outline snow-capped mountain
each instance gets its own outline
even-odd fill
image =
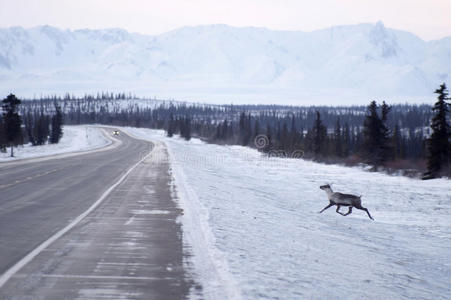
[[[10,92],[25,96],[69,92],[77,94],[102,90],[118,91],[131,91],[139,95],[167,97],[214,102],[265,102],[298,104],[325,103],[367,103],[371,99],[383,97],[388,100],[405,101],[433,98],[432,92],[443,82],[448,82],[451,76],[451,38],[426,42],[410,33],[386,28],[382,23],[334,27],[311,32],[287,31],[273,31],[261,28],[238,28],[222,25],[186,27],[156,36],[129,33],[121,29],[91,30],[61,30],[47,25],[28,29],[17,27],[0,29],[0,92],[4,94]]]

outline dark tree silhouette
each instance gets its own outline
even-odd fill
[[[63,127],[62,129],[63,123],[63,117],[60,106],[55,102],[54,105],[55,109],[55,113],[52,117],[51,122],[51,126],[50,143],[58,143],[60,140],[63,134]]]
[[[7,145],[11,147],[11,157],[15,156],[14,155],[13,148],[20,144],[22,136],[21,126],[22,122],[21,118],[18,113],[18,107],[22,101],[18,100],[15,95],[11,94],[2,101],[4,129],[5,134],[5,138]]]
[[[168,122],[167,136],[170,137],[172,137],[174,135],[175,129],[175,123],[173,113],[170,113],[169,119]]]
[[[392,142],[393,150],[392,157],[395,159],[402,159],[403,157],[402,152],[403,154],[403,149],[402,138],[400,130],[398,124],[396,124],[394,129],[393,131]]]
[[[432,133],[430,137],[427,141],[428,147],[427,168],[428,170],[425,174],[424,179],[436,178],[444,167],[447,166],[450,160],[451,151],[450,144],[450,127],[447,122],[448,104],[446,103],[448,92],[444,82],[435,92],[439,97],[432,110],[436,113],[432,119],[431,124]]]
[[[368,112],[364,121],[363,138],[364,138],[363,145],[363,154],[365,161],[371,165],[376,169],[387,161],[389,156],[389,140],[388,129],[385,125],[390,109],[384,101],[381,108],[382,112],[382,117],[380,118],[377,111],[378,109],[376,102],[373,100],[367,108]]]
[[[129,99],[124,92],[117,95],[103,92],[97,95],[86,95],[78,98],[68,94],[63,98],[56,96],[50,96],[39,99],[29,99],[21,104],[19,113],[23,118],[26,128],[27,141],[37,140],[39,126],[39,122],[51,127],[49,120],[54,114],[53,104],[56,100],[60,106],[66,124],[106,124],[120,126],[140,126],[148,128],[167,130],[169,135],[179,133],[182,138],[191,134],[209,142],[252,146],[255,135],[265,133],[269,142],[262,150],[266,153],[290,153],[299,149],[305,154],[304,158],[315,157],[316,161],[338,162],[353,164],[368,160],[363,151],[364,136],[362,128],[366,115],[367,107],[363,106],[308,106],[254,105],[212,105],[176,102],[163,102],[159,104],[146,106],[142,101],[138,104],[121,99]],[[388,159],[385,163],[387,148],[381,147],[373,148],[380,152],[386,166],[398,168],[423,168],[426,157],[424,138],[428,133],[422,131],[429,125],[433,114],[430,105],[397,104],[391,107],[381,105],[375,109],[380,116],[381,134],[376,136],[379,141],[377,145],[395,146],[394,141],[399,139],[401,146],[401,160],[394,164],[387,164],[400,150],[389,150]],[[314,136],[318,110],[321,114],[322,130],[316,131],[321,134]],[[340,118],[340,129],[341,141],[333,132],[337,118]],[[339,148],[336,142],[341,142],[342,157],[337,156]],[[5,138],[0,135],[0,147],[5,144]],[[385,144],[386,137],[391,134],[389,144]],[[303,128],[309,128],[305,134]]]
[[[327,129],[323,124],[321,118],[320,112],[316,110],[316,118],[313,129],[313,151],[316,159],[317,157],[324,152],[324,148],[325,142],[327,135]]]
[[[391,109],[391,107],[387,105],[385,101],[383,101],[381,108],[381,126],[380,130],[381,140],[381,154],[382,152],[381,163],[383,164],[388,160],[391,155],[390,137],[390,133],[387,125],[388,115]]]
[[[342,136],[343,136],[341,127],[340,122],[340,118],[337,118],[337,119],[334,130],[334,150],[336,156],[338,157],[342,157],[343,155],[343,145]]]

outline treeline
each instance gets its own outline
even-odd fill
[[[35,97],[31,99],[26,99],[29,100],[50,100],[53,102],[59,102],[63,100],[106,100],[106,99],[111,100],[121,100],[136,99],[140,99],[136,95],[129,93],[126,94],[125,92],[116,93],[105,91],[94,94],[85,94],[81,97],[78,97],[67,92],[64,96],[55,95],[41,96],[38,98]]]
[[[60,107],[55,103],[54,106],[54,113],[51,115],[45,114],[41,111],[28,111],[24,117],[24,122],[26,135],[27,139],[33,146],[46,144],[48,142],[53,144],[58,143],[63,134],[62,125],[63,127],[63,115]]]
[[[63,134],[63,114],[59,105],[54,101],[52,113],[47,110],[45,114],[42,107],[41,110],[35,109],[28,109],[25,114],[20,114],[20,106],[22,101],[17,99],[15,95],[11,94],[2,101],[2,109],[3,113],[0,117],[0,151],[6,152],[7,147],[11,147],[11,156],[14,156],[13,148],[19,145],[30,143],[34,146],[46,144],[47,142],[55,144],[59,142]]]
[[[436,113],[430,105],[389,105],[384,102],[379,105],[372,101],[369,106],[330,107],[326,106],[314,106],[306,107],[267,105],[218,105],[190,104],[181,102],[135,99],[118,99],[113,95],[104,94],[99,96],[87,95],[78,98],[66,96],[58,101],[66,124],[101,124],[142,127],[166,130],[169,137],[178,134],[188,140],[194,136],[213,143],[232,144],[255,147],[269,155],[291,157],[303,157],[325,162],[342,162],[348,164],[367,163],[375,169],[383,168],[426,170],[429,152],[428,137],[432,134],[430,123]],[[47,113],[52,111],[56,96],[24,101],[21,114],[25,115],[31,110]]]

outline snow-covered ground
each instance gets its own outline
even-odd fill
[[[8,161],[20,159],[40,157],[71,152],[91,150],[106,146],[112,142],[103,135],[101,129],[94,127],[81,125],[79,126],[63,126],[63,136],[58,144],[48,144],[40,146],[33,146],[30,144],[14,148],[14,157],[10,158],[10,148],[8,148],[6,153],[0,152],[0,161]]]
[[[319,164],[309,161],[263,157],[259,152],[248,148],[205,144],[195,138],[188,142],[178,138],[167,139],[162,131],[131,128],[127,131],[138,137],[163,141],[168,145],[177,192],[184,212],[183,223],[185,239],[194,254],[193,263],[207,299],[412,299],[451,299],[451,182],[445,179],[425,181],[377,173],[372,173],[356,168]],[[363,211],[356,210],[346,218],[334,212],[335,207],[318,214],[328,203],[326,194],[318,187],[325,183],[332,183],[333,190],[361,195],[363,204],[376,220],[372,222]]]

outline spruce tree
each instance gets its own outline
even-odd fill
[[[428,148],[427,167],[427,172],[424,177],[424,179],[436,178],[447,164],[448,165],[450,161],[451,150],[450,143],[450,126],[447,122],[448,103],[446,103],[448,93],[445,83],[444,83],[434,92],[439,95],[437,101],[432,109],[435,114],[431,122],[432,133],[430,137],[427,141]]]
[[[342,157],[343,155],[343,154],[342,135],[340,122],[340,118],[337,118],[337,119],[334,130],[334,150],[336,156],[338,157]]]
[[[36,145],[43,145],[47,142],[49,133],[49,123],[46,115],[45,115],[41,112],[39,116],[36,117],[34,127],[34,134],[36,141]]]
[[[228,121],[229,120],[225,119],[223,125],[223,129],[222,136],[223,140],[227,140],[226,141],[230,138],[231,134],[231,128],[229,126]]]
[[[393,157],[394,159],[398,159],[402,158],[402,138],[398,123],[397,125],[396,123],[394,130],[393,131],[392,141],[393,149]]]
[[[363,154],[365,161],[376,169],[387,161],[389,156],[389,141],[388,130],[386,126],[387,117],[390,110],[390,108],[384,101],[381,108],[382,112],[382,117],[380,118],[377,111],[378,109],[376,102],[372,101],[368,107],[368,112],[364,120],[363,139]]]
[[[169,117],[168,124],[167,136],[170,137],[172,137],[174,133],[175,129],[175,125],[174,120],[173,113],[171,112]]]
[[[4,127],[3,120],[0,115],[0,152],[6,152],[6,140]]]
[[[60,106],[55,103],[54,105],[55,109],[55,114],[52,116],[51,123],[50,143],[58,143],[63,135],[63,131],[62,127],[63,123],[63,117]]]
[[[255,122],[254,127],[254,138],[260,134],[260,124],[258,118]]]
[[[184,132],[184,136],[185,140],[189,141],[191,138],[191,121],[189,117],[186,117],[184,121],[185,128]]]
[[[222,131],[221,128],[222,127],[220,122],[216,125],[216,129],[215,140],[217,141],[221,140]]]
[[[286,122],[284,122],[282,127],[281,136],[281,140],[280,142],[281,146],[281,150],[285,151],[285,152],[289,150],[290,147],[289,142],[289,138],[288,127]]]
[[[186,123],[184,118],[179,117],[178,119],[177,117],[177,125],[178,123],[177,127],[178,127],[180,132],[180,136],[184,138],[186,134],[185,131],[186,133]]]
[[[247,146],[252,136],[252,131],[251,127],[250,114],[247,116],[243,111],[240,115],[239,124],[239,134],[240,144],[243,146]]]
[[[389,130],[387,125],[388,115],[391,109],[391,107],[387,105],[385,101],[383,101],[381,108],[381,126],[380,130],[381,140],[381,164],[382,164],[390,158],[391,154],[390,137]]]
[[[296,126],[295,117],[293,114],[291,122],[290,136],[289,137],[290,150],[294,151],[296,150],[300,150],[300,144],[301,140],[300,133],[297,131]]]
[[[29,142],[34,146],[36,145],[36,141],[34,135],[34,123],[33,116],[30,111],[26,114],[26,117],[24,121],[25,125],[25,127],[28,137]]]
[[[348,157],[350,153],[350,149],[352,148],[351,141],[352,143],[351,137],[349,125],[348,123],[345,123],[343,136],[343,155],[344,157]]]
[[[13,147],[18,145],[22,137],[22,133],[21,126],[22,122],[21,118],[18,113],[18,107],[21,102],[15,95],[11,94],[2,101],[3,115],[3,129],[5,133],[5,139],[7,146],[11,146],[11,157],[14,157]]]
[[[268,152],[271,150],[272,150],[273,144],[273,139],[272,134],[271,127],[268,123],[266,127],[266,132],[265,134],[267,138],[268,143],[267,144],[263,149],[263,151],[267,153]]]
[[[316,110],[316,118],[313,129],[313,151],[314,153],[316,158],[318,158],[318,156],[324,152],[324,148],[327,135],[327,129],[323,124],[321,118],[320,112]]]

